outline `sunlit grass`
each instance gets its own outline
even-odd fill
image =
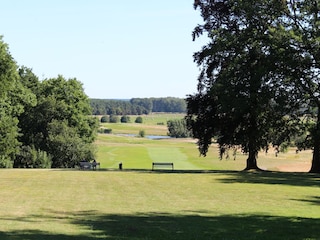
[[[320,221],[320,199],[319,176],[306,174],[278,173],[269,172],[261,173],[227,172],[175,172],[171,173],[144,171],[116,171],[42,170],[0,170],[0,181],[2,185],[0,199],[0,239],[38,239],[176,239],[294,239],[320,239],[318,228]]]
[[[319,228],[320,222],[320,176],[306,173],[285,173],[280,171],[306,172],[311,160],[312,151],[297,152],[292,148],[276,157],[272,148],[267,155],[263,152],[259,153],[258,164],[261,168],[273,171],[259,172],[247,172],[239,171],[245,168],[247,155],[238,152],[235,161],[231,152],[230,158],[220,160],[217,145],[213,144],[210,148],[206,157],[200,157],[195,140],[191,139],[172,139],[152,140],[145,138],[112,134],[99,134],[96,142],[97,150],[97,161],[101,162],[101,169],[96,171],[81,171],[77,169],[37,170],[10,169],[0,170],[0,240],[35,240],[50,239],[69,240],[73,239],[82,240],[106,239],[141,240],[153,239],[158,240],[214,239],[305,240],[320,240]],[[143,129],[150,135],[165,135],[166,126],[156,125],[172,115],[146,118],[144,124],[115,124],[115,133],[130,133]],[[153,161],[174,162],[175,170],[151,171]],[[123,163],[123,170],[118,170],[119,162]]]

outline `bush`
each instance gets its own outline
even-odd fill
[[[192,135],[191,131],[188,130],[186,124],[186,120],[184,119],[180,119],[182,120],[170,120],[167,122],[168,132],[168,136],[178,138],[184,138],[191,137]]]
[[[128,116],[122,116],[120,120],[122,124],[123,123],[127,123],[130,122],[130,117]]]
[[[119,122],[119,117],[115,115],[110,115],[109,123],[110,122],[111,123],[115,123]]]
[[[12,168],[13,165],[11,159],[9,158],[4,157],[6,156],[0,156],[0,168]]]
[[[143,120],[141,116],[138,116],[135,121],[135,123],[143,123]]]
[[[104,128],[103,133],[108,134],[112,133],[112,129],[105,129]]]
[[[145,131],[144,130],[140,130],[139,133],[139,137],[143,137],[141,138],[145,137]]]
[[[50,168],[52,163],[52,157],[46,152],[39,149],[38,150],[33,146],[22,146],[19,152],[16,156],[14,163],[14,167],[19,168]]]
[[[109,122],[109,117],[107,116],[102,116],[100,120],[101,123],[105,123]]]

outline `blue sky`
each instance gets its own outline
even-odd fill
[[[139,97],[179,97],[183,98],[188,94],[196,92],[198,69],[192,58],[193,53],[198,50],[205,44],[204,40],[192,41],[191,33],[193,29],[201,21],[200,12],[193,10],[193,0],[124,0],[120,1],[104,0],[1,0],[0,15],[0,34],[9,46],[9,50],[17,63],[33,69],[34,73],[41,79],[56,77],[60,74],[67,78],[76,78],[83,83],[86,94],[91,98],[115,98],[119,99]]]

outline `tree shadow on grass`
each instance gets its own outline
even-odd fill
[[[38,230],[25,230],[10,232],[0,232],[0,239],[5,240],[23,240],[55,239],[66,240],[77,239],[81,240],[88,239],[118,239],[127,240],[131,239],[140,240],[152,239],[157,240],[179,240],[198,239],[202,240],[211,239],[227,239],[248,240],[252,239],[267,240],[287,239],[294,240],[301,240],[303,239],[316,240],[320,239],[319,224],[320,226],[320,219],[303,218],[293,217],[282,217],[258,215],[234,215],[210,216],[208,211],[207,215],[200,216],[199,213],[191,212],[180,215],[175,215],[167,213],[139,213],[132,215],[102,214],[94,211],[86,212],[76,212],[64,213],[66,220],[77,227],[88,230],[85,234],[77,235],[55,234]],[[56,214],[61,217],[62,213],[56,212],[50,212],[47,217],[43,216],[31,216],[38,217],[40,221],[49,221]]]
[[[320,174],[299,173],[277,172],[266,171],[250,172],[242,172],[234,172],[224,173],[225,178],[221,179],[221,182],[226,183],[240,183],[263,184],[276,184],[294,186],[300,186],[319,187],[320,183]]]
[[[240,183],[263,184],[277,184],[293,186],[300,186],[319,187],[320,183],[320,176],[319,174],[292,172],[263,171],[243,171],[221,170],[162,170],[150,171],[132,170],[126,170],[129,171],[136,171],[142,173],[165,174],[219,174],[224,177],[219,180],[224,183]]]
[[[311,196],[307,199],[293,199],[293,200],[305,202],[310,203],[314,205],[320,206],[320,197],[318,196]]]

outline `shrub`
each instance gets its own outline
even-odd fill
[[[103,132],[104,133],[108,134],[112,133],[112,129],[104,129]]]
[[[168,136],[178,138],[184,138],[191,137],[192,135],[191,131],[188,130],[186,124],[186,120],[184,119],[180,119],[182,120],[170,120],[167,122],[168,132]]]
[[[21,168],[50,168],[52,163],[52,157],[46,152],[39,149],[38,150],[33,146],[22,146],[19,151],[19,152],[16,156],[14,163],[14,167]]]
[[[141,138],[145,137],[145,131],[144,130],[140,130],[139,133],[139,137],[143,137]]]
[[[122,123],[126,123],[130,122],[130,117],[125,115],[126,116],[122,116],[120,120],[121,122]]]
[[[100,120],[101,123],[105,123],[109,122],[109,117],[107,116],[102,116]]]
[[[143,118],[140,116],[138,116],[135,121],[135,123],[143,123]]]
[[[0,156],[0,168],[12,168],[13,165],[11,159],[4,156]]]
[[[111,123],[115,123],[119,122],[119,117],[115,115],[110,115],[109,122]]]

